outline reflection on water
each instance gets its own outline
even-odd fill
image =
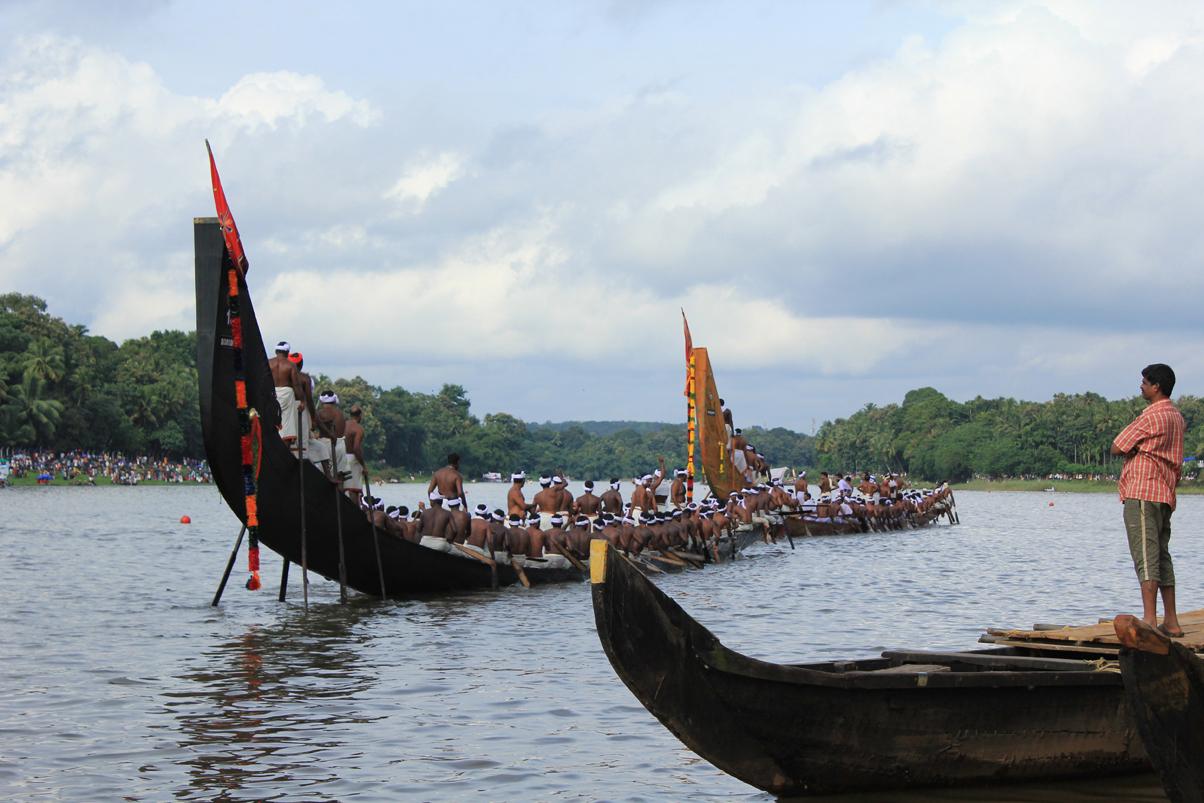
[[[239,527],[212,488],[36,488],[0,490],[0,693],[0,799],[133,800],[206,799],[371,800],[553,799],[668,800],[715,798],[767,801],[771,798],[722,773],[685,748],[636,701],[614,674],[597,641],[586,583],[382,602],[359,598],[339,606],[337,584],[312,577],[310,612],[304,613],[296,580],[288,603],[278,604],[274,587],[247,593],[236,575],[217,610],[208,605]],[[1086,622],[1139,605],[1117,502],[1107,495],[959,494],[960,526],[872,535],[795,540],[797,545],[757,545],[743,562],[657,578],[660,585],[731,648],[769,661],[794,662],[870,657],[892,648],[970,649],[987,626],[1026,626],[1036,622]],[[838,800],[1157,800],[1158,785],[1148,776],[1068,784],[895,793]],[[1204,497],[1181,498],[1173,542],[1182,608],[1204,608]],[[383,486],[389,504],[418,500],[426,485]],[[507,487],[472,485],[469,500],[500,506]],[[263,577],[279,578],[279,561],[264,554]]]
[[[165,692],[165,711],[175,717],[184,736],[178,744],[189,757],[182,763],[189,768],[188,787],[174,794],[181,799],[246,798],[242,790],[253,789],[255,798],[263,794],[263,788],[305,789],[307,795],[325,796],[320,787],[338,780],[338,767],[362,754],[343,742],[344,725],[379,720],[355,705],[377,680],[377,675],[352,645],[361,644],[352,635],[359,620],[371,610],[361,604],[347,607],[314,606],[308,615],[295,610],[271,626],[253,625],[237,637],[215,645],[189,660],[176,690]]]

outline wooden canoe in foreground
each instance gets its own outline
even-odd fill
[[[889,652],[878,659],[796,665],[773,664],[744,656],[727,648],[605,542],[594,542],[591,564],[592,594],[598,636],[617,674],[646,708],[689,748],[725,772],[765,791],[787,796],[1071,778],[1146,771],[1149,766],[1118,672],[1105,670],[1105,661],[1059,658],[1017,647],[959,653]]]

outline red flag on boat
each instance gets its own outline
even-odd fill
[[[685,395],[689,396],[690,372],[690,362],[693,352],[692,339],[684,309],[682,309],[685,348],[685,356],[687,369],[686,380]]]
[[[245,275],[249,265],[242,246],[238,230],[225,196],[210,145],[206,138],[206,146],[209,156],[211,171],[211,178],[217,215],[229,254],[234,262]]]

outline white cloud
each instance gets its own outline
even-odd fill
[[[284,71],[255,73],[244,76],[217,101],[217,108],[240,124],[253,129],[261,125],[274,129],[281,121],[289,120],[303,126],[311,115],[316,115],[329,123],[345,118],[360,126],[372,125],[380,120],[381,114],[369,102],[354,99],[343,91],[328,91],[320,77]]]
[[[393,186],[384,193],[384,199],[396,202],[404,210],[413,212],[420,211],[431,197],[464,175],[464,160],[462,156],[448,151],[431,156],[425,156],[407,165],[401,176]]]

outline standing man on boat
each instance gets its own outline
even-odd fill
[[[427,491],[428,495],[433,490],[438,489],[444,500],[459,499],[463,510],[467,510],[467,503],[463,486],[462,476],[459,470],[460,455],[454,452],[447,455],[447,465],[437,470],[430,481]]]
[[[526,479],[525,471],[520,471],[512,474],[511,479],[512,485],[508,492],[507,499],[507,503],[508,513],[517,514],[521,516],[525,516],[528,506],[522,491],[522,487]]]
[[[302,389],[302,395],[298,400],[297,405],[301,412],[301,421],[300,430],[297,435],[297,448],[298,454],[307,454],[313,417],[315,410],[313,395],[313,380],[303,369],[303,355],[299,352],[293,352],[289,354],[288,360],[296,366]]]
[[[329,449],[322,448],[328,478],[337,485],[341,482],[341,466],[346,453],[344,435],[345,437],[346,420],[340,408],[337,394],[330,388],[319,393],[320,406],[315,415],[315,423],[321,438],[329,442]],[[311,459],[318,459],[319,452],[314,448]]]
[[[363,450],[364,430],[362,426],[362,407],[354,403],[350,410],[350,417],[345,424],[345,458],[340,470],[345,476],[344,490],[352,500],[358,502],[362,493],[363,481],[368,475]]]
[[[1116,437],[1111,447],[1111,453],[1125,458],[1118,487],[1131,554],[1140,583],[1143,606],[1143,621],[1176,639],[1184,634],[1178,620],[1175,598],[1175,575],[1168,547],[1171,534],[1171,518],[1176,506],[1176,487],[1180,479],[1183,460],[1185,421],[1170,399],[1176,379],[1173,369],[1164,364],[1151,364],[1141,371],[1140,393],[1149,406]],[[1159,591],[1165,608],[1163,624],[1158,626],[1156,610]]]
[[[620,491],[620,480],[617,478],[610,478],[609,487],[600,497],[601,507],[603,511],[614,514],[621,514],[623,510],[623,500]]]
[[[269,359],[268,364],[274,382],[277,401],[279,405],[281,422],[279,428],[282,441],[291,449],[295,450],[298,438],[297,425],[298,400],[303,398],[303,389],[301,377],[296,366],[289,358],[290,346],[287,341],[279,341],[276,346],[274,356]]]
[[[595,484],[593,480],[587,480],[584,484],[584,493],[575,500],[574,505],[575,510],[579,513],[585,515],[592,520],[597,517],[601,509],[602,501],[599,497],[594,495],[594,490]]]

